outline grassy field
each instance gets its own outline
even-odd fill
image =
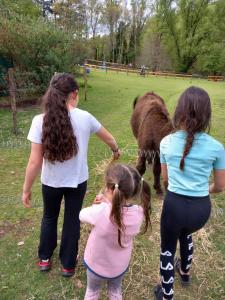
[[[11,133],[11,113],[7,110],[0,110],[0,152],[0,210],[0,256],[1,260],[0,271],[0,300],[45,299],[49,300],[66,299],[70,300],[83,299],[86,281],[85,269],[82,265],[82,255],[90,227],[82,226],[80,253],[80,260],[75,276],[70,279],[65,279],[60,276],[60,265],[58,261],[58,247],[54,254],[52,271],[46,274],[41,274],[38,270],[36,264],[38,260],[37,255],[40,222],[42,213],[42,204],[39,179],[33,187],[33,209],[24,209],[20,202],[20,198],[25,168],[30,150],[30,146],[26,138],[33,116],[41,110],[37,107],[20,109],[18,116],[21,134],[15,138]],[[88,101],[83,101],[83,89],[81,93],[79,107],[89,111],[98,118],[103,125],[111,131],[118,141],[122,152],[121,162],[136,163],[136,143],[133,137],[129,123],[132,110],[132,102],[135,97],[149,91],[154,91],[164,98],[171,115],[181,92],[190,85],[199,86],[207,90],[211,97],[213,109],[213,116],[211,134],[225,144],[225,128],[224,124],[225,106],[225,83],[217,83],[194,79],[195,80],[167,78],[141,78],[136,75],[131,75],[110,73],[106,74],[100,71],[96,71],[89,76]],[[190,288],[183,289],[176,277],[175,288],[175,299],[210,299],[217,300],[225,299],[225,221],[224,217],[225,207],[224,195],[212,196],[213,209],[210,221],[206,227],[194,236],[195,248],[195,255],[192,270],[192,284]],[[152,289],[159,279],[159,221],[162,202],[153,192],[152,231],[136,238],[131,265],[123,284],[124,298],[130,300],[153,299]],[[102,186],[102,172],[111,154],[109,150],[94,136],[90,141],[89,156],[90,178],[88,186],[88,193],[85,199],[84,206],[89,205]],[[151,169],[144,175],[151,185],[152,181]],[[60,216],[60,226],[62,222],[63,209]],[[107,299],[104,292],[100,299]],[[60,244],[60,233],[58,237]]]

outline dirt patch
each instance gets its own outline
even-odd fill
[[[4,237],[7,234],[12,232],[13,234],[14,235],[18,237],[22,236],[28,231],[30,227],[33,223],[33,221],[29,219],[22,219],[24,220],[20,220],[13,224],[8,221],[4,221],[4,222],[0,224],[0,239]]]
[[[14,226],[10,222],[6,221],[4,223],[0,225],[0,238],[4,237],[7,233],[12,231]]]

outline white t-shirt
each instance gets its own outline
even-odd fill
[[[62,162],[58,162],[52,163],[45,159],[43,161],[41,179],[42,184],[53,187],[71,187],[75,188],[81,183],[88,179],[87,153],[90,135],[99,131],[102,126],[96,119],[96,118],[89,113],[80,109],[76,108],[69,112],[75,136],[76,136],[78,147],[78,151],[77,155],[68,160]],[[33,118],[32,124],[28,135],[27,139],[34,143],[42,144],[42,136],[43,114],[39,114]]]

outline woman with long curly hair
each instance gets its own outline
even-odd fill
[[[62,276],[73,276],[77,260],[78,250],[78,243],[80,236],[80,225],[79,216],[86,190],[88,176],[87,155],[89,138],[94,132],[105,143],[111,148],[115,159],[119,158],[120,154],[117,143],[112,135],[89,113],[76,107],[79,99],[78,95],[79,87],[72,75],[64,73],[54,75],[46,92],[43,98],[44,110],[43,114],[38,115],[34,117],[27,139],[31,141],[31,152],[28,164],[26,170],[22,199],[23,203],[25,207],[30,207],[31,193],[32,185],[42,167],[41,177],[43,201],[44,207],[38,253],[40,258],[39,265],[40,271],[47,271],[51,269],[51,258],[57,245],[57,224],[61,204],[63,197],[65,202],[64,219],[59,257],[62,265]]]
[[[193,245],[192,234],[202,228],[209,219],[211,210],[210,193],[218,193],[223,191],[225,187],[225,153],[223,144],[222,144],[208,134],[211,121],[211,105],[209,96],[206,91],[200,88],[192,86],[183,92],[179,99],[175,112],[173,120],[174,132],[163,139],[160,144],[160,155],[162,174],[165,185],[168,189],[163,205],[160,230],[161,236],[160,271],[161,277],[161,284],[157,285],[154,290],[156,299],[161,300],[173,299],[174,291],[174,269],[176,270],[182,285],[186,286],[190,284],[190,272],[193,255]],[[180,245],[180,257],[174,259],[178,240]],[[214,175],[214,182],[209,186],[209,178],[212,171]]]

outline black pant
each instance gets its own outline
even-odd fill
[[[76,263],[76,259],[78,252],[78,243],[80,236],[80,225],[79,216],[86,190],[87,185],[87,181],[79,184],[77,188],[56,188],[44,185],[42,185],[42,189],[44,208],[41,227],[40,242],[38,253],[40,259],[48,259],[52,256],[53,252],[57,245],[57,225],[62,199],[64,195],[65,206],[64,211],[64,219],[61,242],[59,257],[64,268],[71,269],[75,267]]]
[[[180,244],[181,270],[186,273],[189,271],[192,262],[193,250],[192,233],[202,228],[209,218],[211,210],[211,204],[209,196],[203,197],[192,197],[180,195],[168,191],[164,203],[161,218],[161,243],[160,266],[160,271],[164,296],[165,299],[173,299],[174,267],[174,257],[178,239]]]

